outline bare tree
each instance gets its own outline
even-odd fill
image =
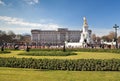
[[[94,34],[92,34],[92,40],[95,41],[96,39],[96,35]]]
[[[108,37],[109,41],[111,41],[115,38],[115,34],[112,30],[111,33],[110,31]]]
[[[120,35],[118,38],[118,43],[120,43]]]
[[[102,36],[101,38],[106,41],[110,42],[113,41],[114,37],[115,37],[115,33],[112,31],[110,32],[108,33],[110,34]]]

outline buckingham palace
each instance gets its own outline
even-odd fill
[[[40,45],[64,45],[62,44],[66,41],[71,42],[79,42],[81,33],[83,31],[77,30],[68,30],[68,28],[59,28],[56,30],[31,30],[31,34],[32,34],[31,38],[33,43],[36,43]]]

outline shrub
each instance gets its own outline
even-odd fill
[[[17,55],[21,55],[34,56],[65,56],[74,55],[78,55],[75,53],[69,52],[55,51],[33,51],[29,52],[25,52]]]
[[[0,51],[0,54],[5,54],[12,53],[10,51]]]
[[[76,51],[81,52],[102,52],[115,53],[120,53],[120,50],[118,49],[98,49],[84,48],[66,48],[67,53],[68,52],[72,52]],[[57,48],[53,48],[45,49],[41,48],[43,49],[31,49],[31,51],[62,51],[64,49],[60,48],[59,49]]]
[[[65,59],[67,60],[63,59],[41,59],[25,58],[17,58],[11,57],[13,58],[0,58],[0,67],[9,67],[22,68],[26,68],[41,69],[56,70],[62,70],[77,71],[120,71],[120,59],[103,60],[97,59],[84,59],[72,60],[68,59],[70,60]]]

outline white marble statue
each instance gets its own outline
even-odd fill
[[[87,45],[92,43],[91,36],[91,30],[88,30],[88,26],[89,28],[87,21],[85,17],[83,17],[83,26],[82,31],[79,42],[66,42],[66,46],[69,47],[83,47],[87,46]]]
[[[83,17],[84,22],[83,23],[83,29],[81,34],[80,41],[82,43],[86,43],[90,44],[91,42],[91,33],[88,29],[88,26],[87,21],[85,17]]]

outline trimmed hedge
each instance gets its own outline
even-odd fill
[[[74,51],[77,52],[75,51],[82,52],[105,52],[112,53],[116,53],[120,54],[120,49],[97,49],[93,48],[95,49],[89,48],[66,48],[67,53],[68,52]],[[31,51],[60,51],[64,49],[51,48],[47,49],[31,49]]]
[[[5,54],[12,53],[10,51],[0,51],[0,54]]]
[[[0,67],[6,67],[21,68],[26,68],[41,69],[56,70],[63,70],[78,71],[120,71],[120,59],[103,60],[97,59],[99,60],[95,59],[84,59],[72,60],[56,59],[40,59],[24,58],[17,58],[11,57],[13,58],[0,58]]]
[[[68,51],[74,51],[87,52],[102,52],[115,53],[120,53],[120,49],[98,49],[86,48],[77,48],[79,49],[75,48],[77,49],[68,49]]]
[[[77,55],[76,53],[69,52],[55,51],[30,51],[32,52],[27,52],[19,54],[17,55],[21,55],[34,56],[64,56]]]

